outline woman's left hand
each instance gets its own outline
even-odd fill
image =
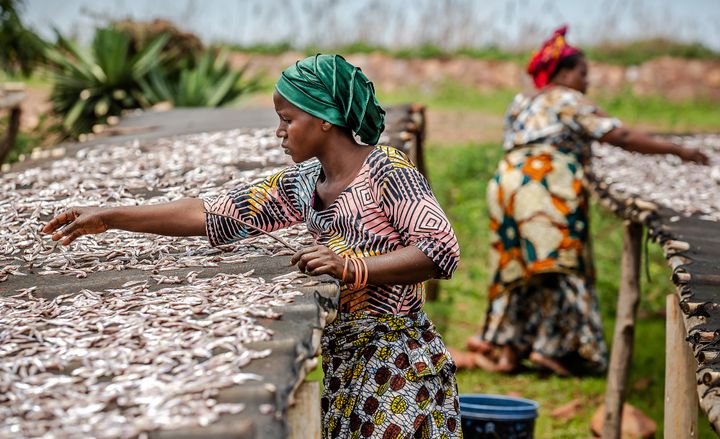
[[[680,146],[678,149],[677,155],[683,160],[697,163],[703,165],[709,165],[709,157],[697,148],[691,147],[684,147]]]
[[[293,265],[297,264],[298,268],[301,272],[315,276],[325,274],[331,275],[337,279],[341,279],[344,266],[344,259],[324,245],[318,245],[305,248],[299,251],[292,257],[291,262]]]

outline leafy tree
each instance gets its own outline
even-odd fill
[[[30,75],[35,67],[43,61],[46,43],[31,31],[24,26],[18,14],[24,0],[0,0],[0,48],[0,69],[11,74],[21,73],[26,76]]]

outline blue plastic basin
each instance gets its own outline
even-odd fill
[[[484,439],[493,438],[516,439],[532,439],[534,430],[534,422],[537,417],[539,404],[534,401],[522,398],[496,395],[478,394],[461,394],[460,399],[461,422],[464,438],[469,439]]]

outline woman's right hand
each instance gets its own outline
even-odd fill
[[[42,232],[48,234],[52,233],[52,240],[57,241],[62,239],[62,245],[68,245],[82,235],[101,233],[107,231],[109,227],[102,215],[109,209],[93,207],[73,207],[63,212],[56,216],[43,227]]]

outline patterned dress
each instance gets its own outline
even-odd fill
[[[449,438],[461,437],[457,390],[454,375],[455,367],[442,340],[423,311],[424,287],[420,283],[412,285],[369,285],[363,290],[352,292],[344,286],[341,291],[339,317],[326,328],[322,342],[324,385],[322,400],[323,434],[326,438],[336,437]],[[459,248],[454,232],[425,179],[402,152],[386,146],[377,146],[370,152],[357,176],[329,207],[319,211],[314,208],[315,187],[322,174],[321,163],[313,159],[283,170],[258,183],[238,188],[221,197],[205,200],[207,236],[212,245],[224,244],[250,236],[254,232],[213,212],[236,217],[269,232],[304,221],[317,242],[343,256],[370,257],[413,245],[435,263],[442,277],[449,278],[459,262]]]
[[[517,95],[506,112],[504,147],[506,153],[488,187],[487,195],[491,232],[491,284],[489,290],[490,303],[482,338],[497,345],[514,345],[523,355],[533,351],[558,359],[578,354],[590,368],[600,371],[605,370],[607,353],[594,288],[594,269],[591,256],[588,214],[588,196],[583,185],[584,169],[589,163],[591,142],[620,126],[619,120],[600,115],[598,109],[579,92],[565,87],[551,86],[533,96]]]

